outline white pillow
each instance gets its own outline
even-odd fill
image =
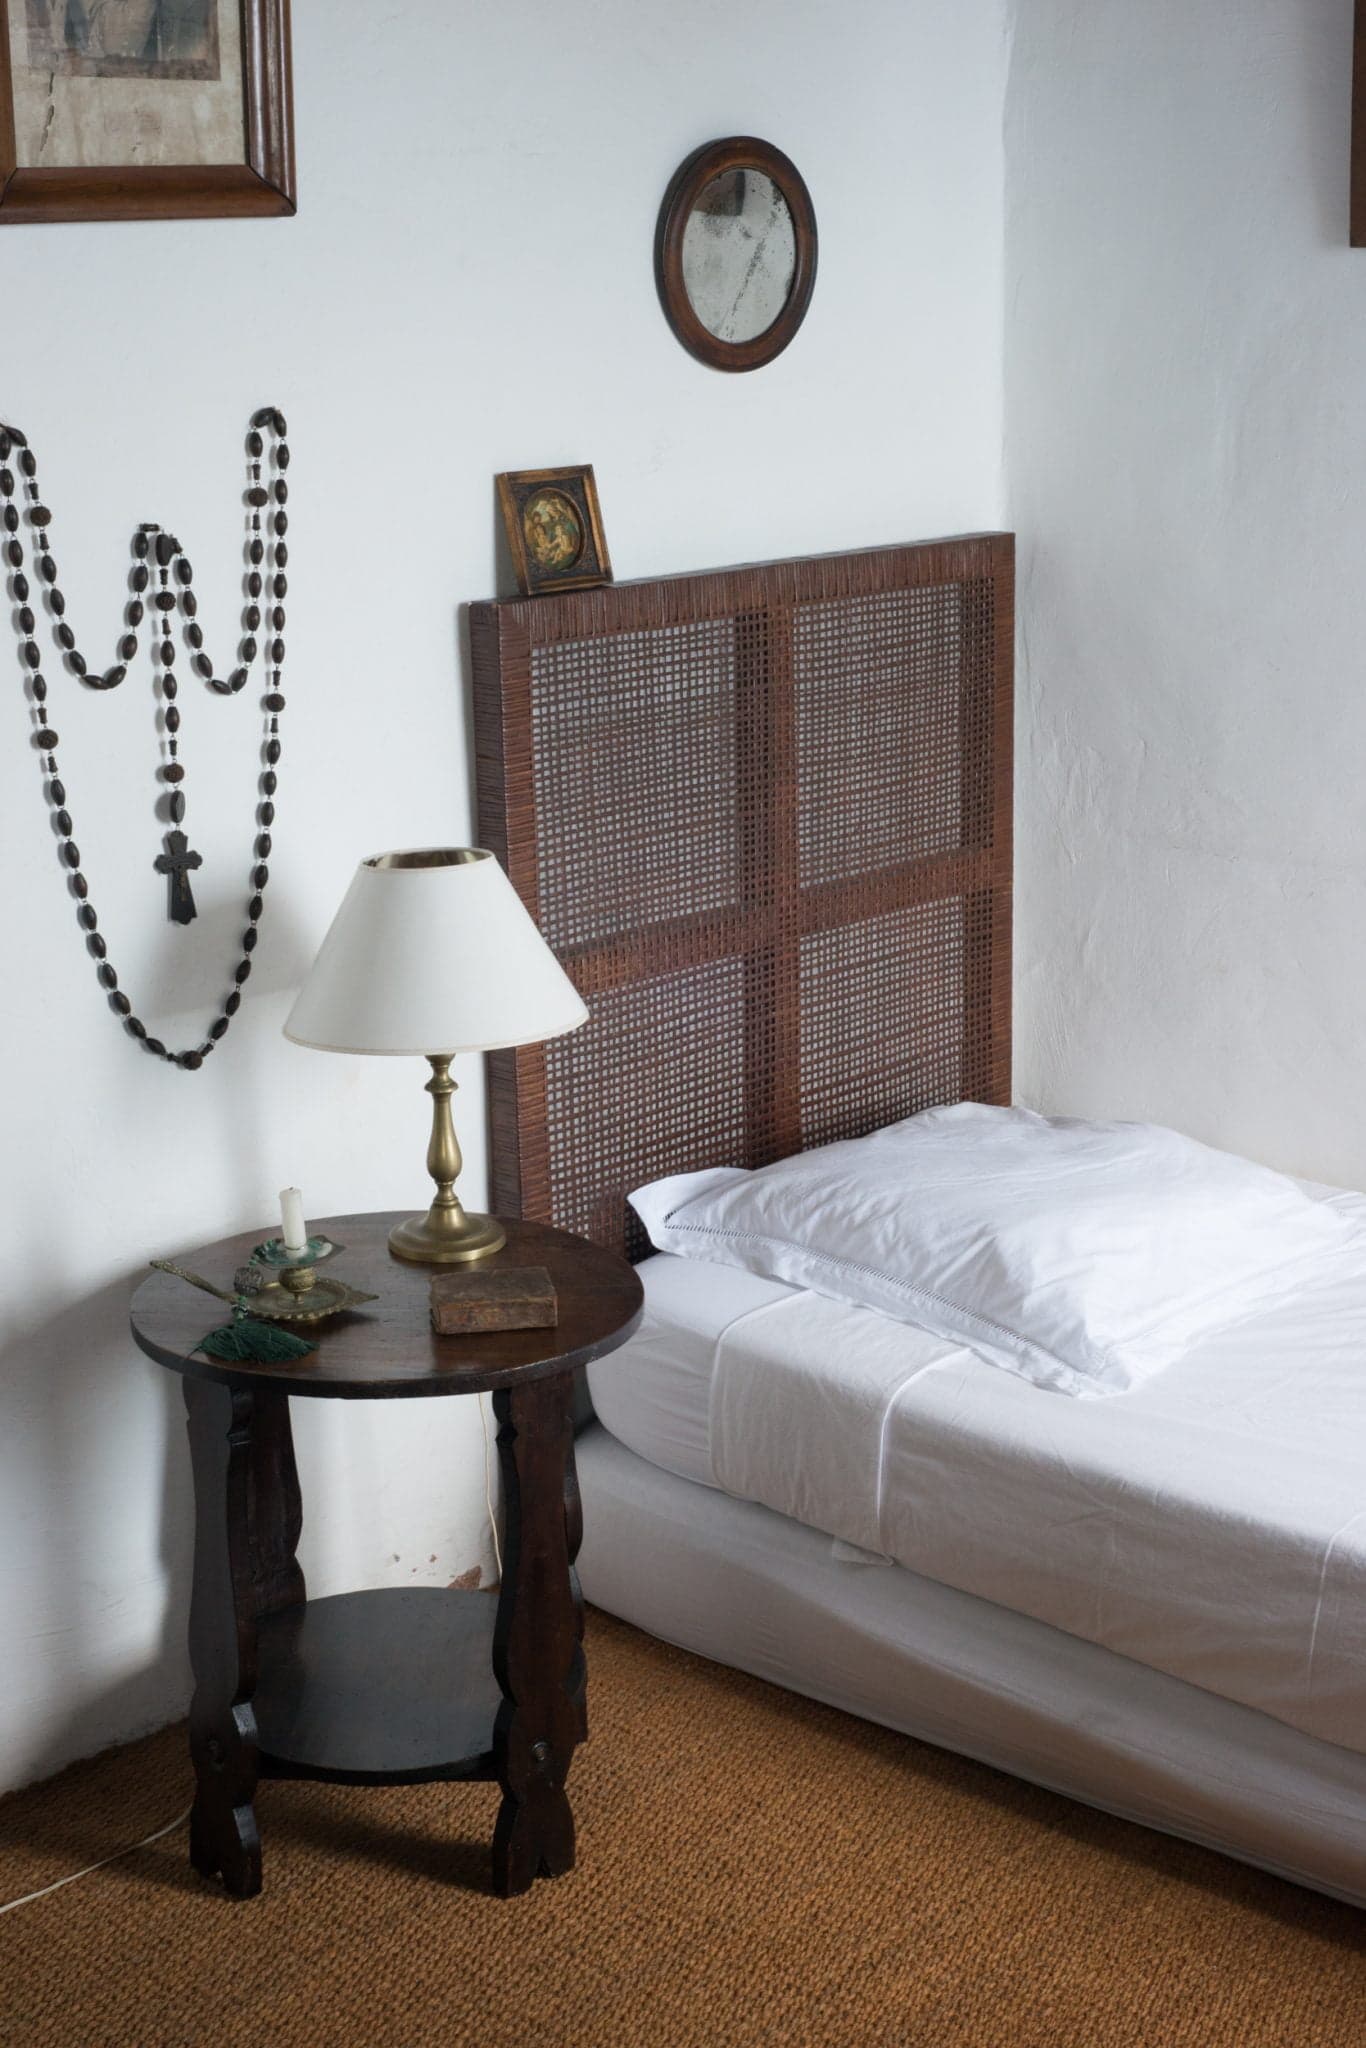
[[[1311,1281],[1333,1255],[1360,1263],[1366,1242],[1357,1228],[1285,1177],[1157,1126],[1044,1118],[1026,1110],[960,1104],[923,1113],[859,1140],[829,1145],[754,1172],[719,1169],[657,1181],[629,1197],[657,1249],[763,1274],[918,1325],[1036,1384],[1079,1397],[1126,1392],[1173,1362],[1194,1340]]]

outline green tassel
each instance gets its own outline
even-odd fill
[[[238,1316],[231,1324],[211,1331],[196,1348],[213,1358],[225,1362],[279,1363],[302,1357],[318,1349],[316,1342],[299,1336],[288,1330],[247,1316]]]

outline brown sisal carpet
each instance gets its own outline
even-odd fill
[[[5,2048],[482,2048],[690,2048],[737,2043],[846,2048],[1357,2048],[1366,2043],[1366,1916],[658,1645],[606,1616],[590,1616],[592,1738],[571,1781],[580,1828],[580,1869],[507,1904],[485,1894],[486,1845],[498,1794],[489,1786],[374,1791],[288,1783],[262,1789],[265,1895],[236,1905],[189,1874],[183,1832],[0,1920],[0,2040]],[[31,1889],[170,1819],[189,1794],[181,1729],[102,1756],[0,1804],[0,1901]]]

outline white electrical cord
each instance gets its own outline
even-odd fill
[[[503,1571],[501,1550],[492,1493],[489,1456],[489,1434],[484,1394],[480,1393],[477,1398],[484,1438],[484,1476],[486,1505],[493,1548],[500,1583]]]
[[[138,1841],[127,1845],[95,1863],[39,1889],[0,1905],[0,1916],[48,1895],[100,1869],[137,1849],[153,1844],[186,1823],[193,1809],[188,1807],[175,1820]]]

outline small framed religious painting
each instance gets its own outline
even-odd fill
[[[520,591],[526,596],[601,586],[612,582],[612,572],[603,530],[593,469],[589,466],[504,473],[497,478],[501,510]]]
[[[295,211],[289,0],[0,0],[0,224],[290,214]]]

